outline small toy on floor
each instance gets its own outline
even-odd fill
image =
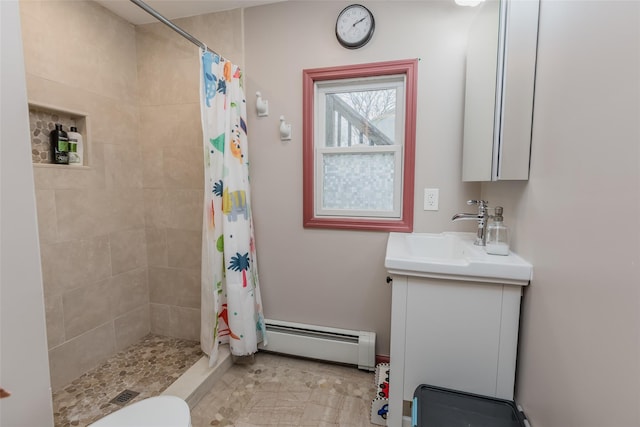
[[[377,387],[376,396],[372,402],[371,415],[371,423],[378,425],[386,425],[386,422],[388,410],[389,386],[389,363],[382,363],[377,365],[376,366],[376,372],[375,379]]]

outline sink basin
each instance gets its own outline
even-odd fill
[[[508,256],[488,255],[483,247],[474,245],[475,233],[444,232],[442,233],[390,233],[388,241],[385,262],[385,266],[389,272],[395,274],[428,277],[449,278],[463,280],[503,283],[521,285],[527,285],[531,278],[532,270],[532,265],[511,251]]]

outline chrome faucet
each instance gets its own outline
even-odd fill
[[[486,245],[486,229],[489,218],[488,209],[488,202],[483,200],[471,200],[467,201],[467,205],[478,205],[478,214],[462,213],[455,214],[452,218],[452,221],[465,220],[474,220],[478,221],[478,226],[476,239],[474,243],[475,245],[484,246]]]

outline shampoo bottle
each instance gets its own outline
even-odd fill
[[[503,218],[503,208],[498,205],[495,209],[495,214],[493,217],[493,221],[487,226],[486,253],[494,255],[509,255],[509,229],[504,225]]]
[[[70,130],[67,134],[69,142],[69,164],[73,165],[82,166],[83,164],[83,142],[82,135],[78,132],[76,127],[70,127]]]
[[[52,163],[57,164],[69,164],[69,150],[68,145],[69,145],[67,133],[63,129],[61,123],[57,123],[54,130],[51,131],[50,136],[50,141],[52,156]]]

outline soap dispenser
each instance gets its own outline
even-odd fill
[[[503,208],[498,205],[495,209],[495,214],[492,218],[494,220],[487,226],[487,236],[485,249],[488,254],[497,255],[509,255],[509,229],[504,225],[503,218]]]

